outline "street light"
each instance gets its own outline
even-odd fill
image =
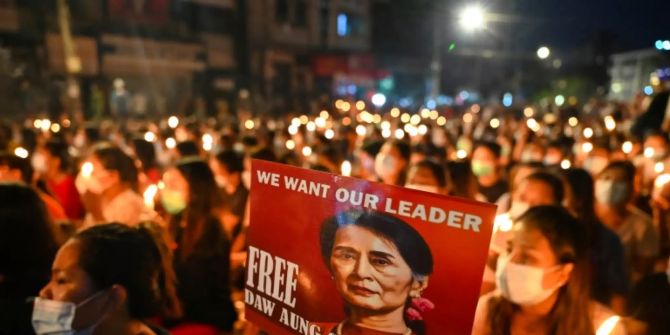
[[[542,59],[542,60],[546,59],[550,56],[551,52],[549,48],[545,46],[541,46],[543,47],[538,48],[537,53],[538,58]]]
[[[483,9],[478,5],[471,5],[462,10],[459,16],[459,22],[461,26],[464,30],[469,31],[479,30],[485,28],[485,14]]]

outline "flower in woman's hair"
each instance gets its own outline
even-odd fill
[[[421,313],[424,313],[434,309],[435,307],[434,303],[427,299],[425,298],[420,297],[416,298],[413,298],[411,302],[411,307],[417,310]]]
[[[420,297],[411,299],[410,307],[406,309],[406,316],[408,320],[412,321],[419,320],[423,320],[422,314],[431,310],[435,308],[435,305],[430,300]]]
[[[411,307],[409,307],[406,311],[406,316],[408,320],[413,321],[419,320],[423,320],[423,318],[420,312],[417,310]]]

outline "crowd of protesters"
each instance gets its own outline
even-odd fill
[[[498,210],[474,325],[473,334],[670,334],[670,122],[666,121],[667,91],[632,103],[615,103],[594,99],[586,102],[570,101],[564,106],[541,104],[510,108],[493,105],[467,104],[459,108],[379,109],[358,100],[338,100],[308,115],[256,116],[242,114],[203,119],[176,116],[83,122],[65,116],[56,120],[33,118],[0,125],[0,334],[46,334],[54,331],[71,334],[252,334],[260,331],[244,320],[242,294],[251,173],[251,159],[268,160],[392,185],[498,204]]]

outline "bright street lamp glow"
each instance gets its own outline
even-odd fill
[[[562,95],[557,95],[554,100],[556,106],[561,107],[565,102],[565,97]]]
[[[462,28],[468,31],[471,31],[483,29],[485,26],[484,10],[480,6],[476,5],[471,6],[467,7],[460,13],[459,18],[459,22]]]
[[[168,118],[168,126],[173,129],[177,127],[179,124],[179,118],[175,116],[172,116]]]
[[[543,60],[548,58],[550,56],[551,52],[549,48],[545,46],[541,46],[543,47],[538,48],[537,53],[538,58],[543,59]]]
[[[379,107],[383,106],[386,102],[386,97],[384,94],[380,93],[377,93],[372,96],[371,100],[374,106]]]

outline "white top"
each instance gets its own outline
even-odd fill
[[[151,221],[157,219],[157,214],[146,206],[142,197],[130,189],[128,189],[115,197],[111,201],[102,204],[102,215],[104,219],[102,222],[96,222],[90,213],[86,215],[85,223],[85,227],[104,223],[117,222],[133,226],[144,221]]]
[[[617,318],[609,319],[616,316],[616,315],[606,307],[594,301],[589,301],[591,308],[591,317],[596,335],[626,335],[626,332],[622,323]],[[488,306],[490,299],[501,296],[500,291],[495,291],[480,297],[480,298],[477,306],[473,328],[472,335],[488,335],[492,332],[488,328]]]
[[[628,212],[621,225],[615,230],[619,237],[625,250],[626,257],[629,261],[637,257],[647,257],[645,258],[655,257],[659,251],[659,236],[653,224],[652,218],[647,214],[634,206],[629,206],[627,209]]]

